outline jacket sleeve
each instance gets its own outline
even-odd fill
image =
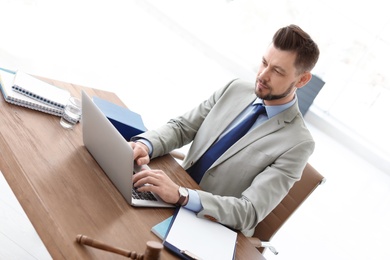
[[[210,111],[228,88],[232,81],[222,88],[213,93],[209,98],[201,103],[196,107],[181,116],[170,120],[164,125],[154,130],[151,130],[137,136],[136,138],[144,138],[150,141],[153,147],[153,152],[150,158],[154,158],[166,154],[175,149],[180,148],[192,142],[199,128]]]

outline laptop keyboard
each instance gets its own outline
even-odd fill
[[[156,197],[150,192],[141,192],[137,191],[137,189],[133,187],[132,192],[132,197],[135,199],[146,200],[153,201],[157,201]]]

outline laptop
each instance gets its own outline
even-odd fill
[[[136,207],[167,207],[171,208],[176,206],[164,202],[158,195],[150,192],[137,192],[133,186],[131,175],[141,170],[141,166],[134,165],[133,150],[129,144],[88,95],[82,90],[82,118],[81,118],[83,142],[87,149],[117,189],[129,204]],[[143,165],[142,168],[150,168],[146,165]]]

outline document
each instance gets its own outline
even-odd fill
[[[197,217],[195,213],[182,207],[180,207],[175,215],[167,235],[163,243],[166,247],[184,259],[223,260],[230,259],[234,259],[237,236],[236,232],[219,223],[210,221],[210,220]]]

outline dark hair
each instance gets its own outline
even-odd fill
[[[294,64],[297,69],[300,73],[306,71],[311,71],[314,67],[318,60],[320,52],[318,47],[316,43],[312,40],[310,36],[298,26],[293,24],[288,26],[281,28],[274,34],[273,39],[273,45],[278,49],[285,51],[289,51],[296,52],[296,59]]]

